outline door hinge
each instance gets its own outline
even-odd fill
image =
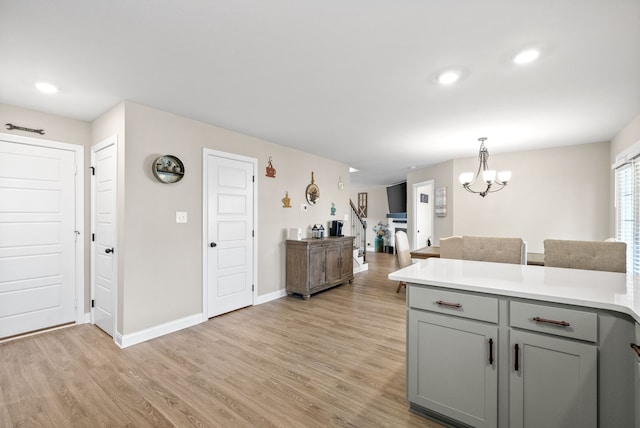
[[[255,176],[256,175],[252,176],[252,182],[256,183],[255,182]]]
[[[95,168],[96,167],[92,166],[88,168],[92,169],[91,170],[91,175],[95,175]]]
[[[255,237],[255,232],[256,231],[252,230],[252,237]]]
[[[77,309],[78,305],[77,304],[78,302],[76,298],[74,301],[74,309]]]
[[[92,233],[91,237],[91,241],[94,242],[95,240],[95,233]]]
[[[255,284],[252,284],[252,292],[255,291]]]
[[[76,243],[79,235],[80,235],[80,231],[75,230],[74,233],[75,237],[75,241]]]
[[[91,302],[91,307],[94,308],[95,306],[95,299],[92,299]]]

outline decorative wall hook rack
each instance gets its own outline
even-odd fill
[[[8,131],[9,130],[17,130],[35,133],[42,135],[46,134],[45,133],[44,129],[37,129],[18,126],[14,125],[10,123],[6,123],[5,125]]]

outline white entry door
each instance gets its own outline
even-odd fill
[[[82,150],[67,144],[38,142],[31,144],[35,139],[8,136],[0,138],[0,338],[6,337],[77,321],[83,315],[77,316],[77,284],[82,281],[78,277],[76,253],[82,253],[82,240],[78,238],[82,227],[76,221],[76,204],[77,200],[76,187],[82,192],[82,180],[77,181],[77,162],[82,163]]]
[[[117,164],[117,153],[116,136],[92,147],[92,167],[93,171],[92,182],[92,247],[93,323],[113,337],[116,301],[117,266],[116,247],[116,208],[117,182],[116,178]]]
[[[204,204],[205,257],[204,255],[206,308],[207,318],[235,310],[253,304],[254,272],[254,172],[256,168],[255,159],[212,151],[205,149],[204,176],[205,199]]]

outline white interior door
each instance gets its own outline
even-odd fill
[[[92,253],[93,323],[113,337],[116,302],[117,282],[117,258],[115,252],[116,235],[117,155],[116,137],[112,138],[92,147],[92,166],[93,170],[92,183]]]
[[[433,243],[434,239],[433,234],[434,195],[434,181],[419,183],[414,185],[415,237],[413,248],[421,248],[427,246],[428,239]]]
[[[21,142],[35,139],[1,137],[0,142],[0,338],[6,337],[76,321],[77,296],[77,268],[76,251],[81,251],[82,244],[78,237],[80,230],[76,223],[76,186],[82,190],[82,182],[76,182],[77,166],[77,150]]]
[[[255,160],[211,151],[205,151],[205,227],[205,269],[207,305],[206,312],[208,318],[253,304],[254,265],[254,173],[256,166]]]

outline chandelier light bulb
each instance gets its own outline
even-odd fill
[[[511,178],[511,171],[501,171],[497,173],[498,181],[499,181],[503,183],[507,183]]]
[[[466,173],[461,173],[459,177],[459,180],[462,185],[468,184],[472,182],[474,178],[474,176],[473,172],[464,172]]]
[[[487,171],[483,171],[483,180],[488,184],[490,184],[494,182],[496,177],[496,171],[494,170],[485,170]]]

